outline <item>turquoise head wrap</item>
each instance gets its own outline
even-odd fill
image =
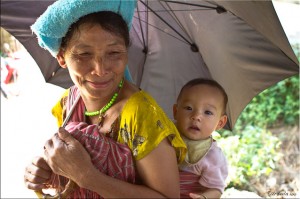
[[[31,27],[32,31],[37,35],[39,45],[49,51],[54,58],[58,54],[62,39],[66,34],[70,26],[77,21],[81,17],[91,13],[102,11],[111,11],[120,14],[126,22],[130,31],[135,8],[136,6],[136,0],[94,0],[58,0],[51,5],[47,9],[36,21]],[[130,74],[127,66],[126,68],[125,74],[127,79],[131,80]]]

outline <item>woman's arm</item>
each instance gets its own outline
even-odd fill
[[[80,143],[76,140],[65,130],[60,130],[58,136],[54,136],[46,145],[47,153],[45,153],[49,165],[55,173],[65,176],[76,182],[79,186],[96,192],[104,198],[109,198],[113,197],[120,198],[179,198],[180,194],[179,181],[179,176],[175,151],[166,138],[149,154],[147,156],[136,162],[137,171],[142,181],[143,185],[137,185],[128,183],[108,176],[98,171],[93,165],[89,155]]]
[[[94,171],[88,175],[89,177],[84,180],[83,185],[85,188],[90,189],[98,193],[105,198],[115,197],[120,198],[124,197],[127,198],[142,198],[146,197],[155,198],[179,198],[179,179],[176,158],[174,150],[168,142],[167,140],[163,140],[154,151],[152,151],[149,155],[142,159],[137,162],[137,170],[141,179],[143,180],[143,186],[130,184],[104,175],[96,171]],[[97,177],[94,179],[92,178],[96,175]]]

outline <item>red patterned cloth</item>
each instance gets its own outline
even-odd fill
[[[201,185],[199,184],[199,180],[200,176],[189,172],[186,172],[180,171],[180,198],[190,198],[189,195],[189,193],[198,193],[202,191],[201,189]]]
[[[131,151],[129,147],[125,144],[121,144],[99,132],[97,125],[89,125],[84,122],[84,104],[81,98],[77,104],[65,128],[75,138],[83,145],[90,155],[93,163],[96,168],[101,172],[109,176],[132,183],[136,182],[135,181],[135,169]],[[103,198],[96,193],[86,189],[81,188],[77,188],[74,192],[69,195],[68,198]],[[79,94],[76,89],[71,88],[70,93],[65,104],[67,113],[67,115],[75,101],[75,99]],[[52,182],[53,187],[59,187],[59,183],[62,185],[66,184],[67,179],[61,176],[58,181],[58,176],[53,176],[53,184]]]

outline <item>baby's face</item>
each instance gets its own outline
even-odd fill
[[[176,123],[178,129],[181,134],[190,139],[195,140],[200,140],[208,138],[214,130],[217,130],[223,127],[224,117],[227,117],[223,113],[223,96],[221,92],[216,88],[208,85],[197,85],[192,87],[191,87],[184,90],[178,102],[177,106],[174,106],[174,117],[177,122]]]

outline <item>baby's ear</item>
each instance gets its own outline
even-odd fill
[[[57,60],[59,64],[62,68],[67,68],[66,61],[65,63],[64,52],[63,54],[62,50],[60,50],[56,57]]]
[[[173,107],[173,117],[176,121],[177,119],[176,120],[177,111],[177,104],[174,104]]]
[[[216,130],[220,130],[221,129],[226,125],[227,121],[227,115],[223,114],[225,115],[222,115],[220,119],[216,128]]]

